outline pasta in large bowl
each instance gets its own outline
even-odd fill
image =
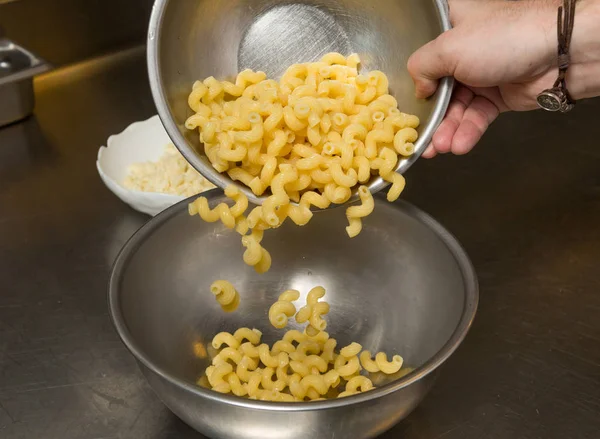
[[[253,439],[276,438],[335,437],[359,439],[376,437],[408,415],[419,403],[431,387],[438,370],[463,340],[475,315],[478,298],[476,277],[468,258],[454,238],[432,218],[405,202],[388,203],[384,197],[374,196],[375,209],[359,236],[349,241],[343,226],[347,223],[344,209],[332,209],[319,213],[320,220],[299,228],[288,222],[263,237],[275,262],[269,272],[259,274],[242,260],[238,234],[231,233],[222,222],[205,223],[188,214],[189,199],[167,210],[150,221],[128,242],[116,262],[109,287],[110,310],[118,332],[158,396],[181,419],[210,438]],[[227,199],[215,189],[205,195],[210,205],[218,205]]]
[[[445,0],[372,0],[367,3],[355,0],[302,1],[284,2],[273,0],[202,0],[191,2],[156,0],[148,33],[148,64],[151,87],[160,117],[175,145],[195,168],[215,185],[224,189],[232,183],[255,204],[262,205],[272,192],[268,190],[269,172],[250,185],[249,166],[232,166],[246,158],[244,151],[229,143],[223,132],[230,129],[204,126],[198,104],[204,88],[191,86],[201,79],[215,97],[224,84],[228,96],[238,96],[246,86],[263,80],[280,81],[283,88],[293,86],[301,72],[296,68],[286,72],[287,68],[321,60],[326,64],[339,64],[339,59],[326,54],[341,54],[348,59],[321,75],[343,83],[355,76],[364,77],[371,71],[369,79],[377,84],[378,96],[387,95],[378,105],[397,101],[402,112],[415,116],[420,124],[400,123],[409,128],[395,142],[400,157],[385,156],[388,164],[373,175],[360,176],[360,169],[367,165],[355,163],[359,179],[373,194],[392,183],[392,198],[399,194],[402,184],[401,174],[409,168],[427,147],[446,110],[451,95],[452,81],[448,78],[442,80],[437,93],[429,100],[418,100],[406,64],[411,53],[451,27]],[[321,120],[320,133],[311,122],[306,136],[314,144],[327,133],[329,123],[344,125],[348,115],[353,116],[353,102],[366,106],[375,98],[358,78],[356,90],[340,91],[347,98],[342,111],[336,111]],[[355,178],[347,172],[351,164],[344,159],[333,172],[341,186],[354,189],[334,194],[331,189],[329,199],[336,205],[359,199]],[[270,117],[263,128],[237,133],[233,141],[252,143],[274,132]],[[285,114],[287,127],[297,134],[305,128],[289,108]],[[318,90],[324,96],[339,95],[338,90]],[[377,152],[368,146],[365,156],[372,159]],[[201,139],[194,130],[197,126],[203,130]],[[410,138],[410,151],[403,147]],[[311,182],[319,184],[320,179],[315,176]],[[334,147],[327,155],[336,154]],[[342,71],[342,80],[336,71]],[[352,96],[358,90],[357,100]],[[387,75],[384,81],[381,72]]]

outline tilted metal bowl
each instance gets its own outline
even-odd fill
[[[265,235],[264,245],[272,254],[274,264],[268,273],[259,275],[243,263],[239,235],[219,224],[209,224],[188,215],[186,201],[171,207],[146,224],[126,245],[116,262],[110,283],[109,300],[112,317],[122,340],[137,359],[143,372],[156,393],[176,415],[200,432],[211,438],[241,439],[372,438],[383,432],[405,417],[418,405],[433,383],[437,368],[454,352],[465,336],[474,317],[478,300],[477,281],[468,257],[450,234],[429,216],[404,202],[389,204],[378,196],[374,213],[366,219],[363,233],[351,241],[346,234],[344,208],[332,209],[321,213],[307,226],[299,228],[287,223]],[[338,340],[338,347],[357,340],[365,349],[403,355],[407,366],[417,368],[411,374],[391,382],[376,382],[377,389],[357,396],[314,403],[270,403],[223,395],[194,385],[210,360],[195,357],[193,347],[197,343],[208,343],[219,331],[232,331],[243,326],[261,329],[266,342],[271,343],[283,336],[283,330],[275,330],[268,322],[268,309],[282,291],[291,288],[298,289],[304,296],[313,286],[324,286],[328,292],[325,298],[331,305],[327,332]],[[217,279],[230,280],[241,293],[241,305],[235,313],[225,314],[209,291],[210,284]],[[207,192],[210,203],[224,200],[221,191]]]
[[[205,157],[196,132],[187,131],[183,123],[191,113],[186,101],[194,81],[211,76],[230,79],[245,68],[265,71],[271,78],[278,78],[291,64],[318,60],[326,52],[336,51],[346,55],[357,51],[363,60],[362,70],[382,70],[389,76],[391,93],[397,98],[401,111],[418,115],[422,122],[414,156],[399,162],[397,172],[404,173],[426,149],[447,108],[452,90],[452,79],[442,79],[438,92],[429,100],[416,100],[414,86],[406,67],[408,57],[417,49],[450,28],[446,0],[309,0],[282,2],[278,0],[206,0],[184,1],[156,0],[150,23],[148,37],[148,66],[152,91],[159,115],[173,142],[190,163],[216,186],[223,188],[232,183],[228,175],[218,173]],[[369,185],[373,193],[381,190],[389,184],[379,178],[374,178]],[[235,183],[256,204],[261,204],[265,197],[257,197],[246,186]]]

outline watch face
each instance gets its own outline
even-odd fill
[[[537,100],[540,107],[546,110],[551,111],[559,111],[561,108],[561,103],[559,98],[555,94],[548,92],[544,92],[538,96]]]

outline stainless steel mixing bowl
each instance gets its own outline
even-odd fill
[[[465,336],[475,315],[478,298],[477,281],[468,257],[450,234],[429,216],[403,201],[391,205],[377,197],[375,213],[366,219],[363,233],[351,241],[346,234],[344,209],[333,209],[318,214],[309,225],[301,228],[288,224],[266,234],[264,243],[273,256],[273,269],[261,276],[243,264],[240,236],[218,224],[209,224],[188,215],[186,201],[174,206],[151,220],[128,242],[115,263],[109,290],[110,311],[122,340],[137,359],[143,372],[156,393],[176,415],[200,432],[211,438],[245,439],[372,438],[387,430],[413,410],[431,387],[438,367],[453,353]],[[195,343],[208,343],[219,331],[232,331],[243,326],[261,329],[268,344],[281,337],[283,331],[272,328],[268,320],[268,309],[282,291],[291,288],[301,290],[303,299],[310,288],[319,285],[327,289],[326,300],[331,304],[328,331],[342,345],[358,340],[368,350],[402,354],[406,365],[417,368],[410,375],[388,383],[376,381],[377,389],[358,396],[315,403],[275,403],[255,401],[219,394],[193,385],[209,361],[197,358],[192,350]],[[209,290],[210,283],[220,278],[230,280],[240,291],[241,303],[236,313],[223,313]],[[222,200],[221,191],[208,192],[210,203]]]
[[[151,88],[160,117],[175,145],[196,169],[218,187],[224,188],[232,183],[229,177],[216,172],[204,155],[196,133],[185,129],[184,122],[191,113],[186,102],[194,81],[208,77],[232,78],[245,67],[264,71],[271,77],[278,78],[290,64],[317,60],[325,53],[335,51],[345,54],[356,52],[361,55],[364,70],[380,69],[389,76],[391,91],[398,101],[402,111],[418,115],[423,123],[413,157],[399,161],[397,171],[404,173],[427,147],[448,106],[452,88],[452,79],[442,80],[437,94],[428,100],[417,100],[414,95],[414,87],[406,66],[408,57],[418,48],[450,28],[446,0],[310,0],[292,1],[270,0],[190,0],[182,1],[156,0],[150,23],[148,37],[148,65]],[[373,193],[388,186],[380,177],[369,183]],[[264,197],[256,197],[246,186],[237,184],[255,204],[261,204]]]

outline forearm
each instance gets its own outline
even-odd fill
[[[571,66],[568,73],[567,80],[568,88],[574,99],[579,99],[600,96],[600,0],[578,0],[573,35],[570,51],[571,59]],[[548,41],[548,50],[551,57],[552,66],[557,66],[557,39],[556,32],[558,7],[563,4],[563,0],[532,0],[545,2],[544,13],[545,30]]]
[[[575,17],[575,24],[571,49],[572,51],[572,62],[575,64],[580,64],[600,61],[600,0],[580,0],[577,5],[577,11]]]
[[[578,64],[571,67],[567,75],[567,87],[574,100],[596,97],[600,96],[600,61]]]

